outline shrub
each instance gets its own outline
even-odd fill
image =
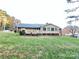
[[[15,33],[18,31],[14,30]]]
[[[21,35],[25,35],[25,30],[23,30],[18,33]]]

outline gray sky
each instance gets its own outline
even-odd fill
[[[52,23],[59,26],[63,28],[64,27],[66,26],[65,11],[64,13],[65,8],[64,5],[66,1],[64,0],[0,0],[0,9],[2,9],[6,11],[7,11],[8,14],[15,17],[16,18],[21,20],[23,24],[24,23],[37,23],[41,24],[39,23],[43,24],[49,22],[47,23]]]

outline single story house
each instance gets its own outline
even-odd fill
[[[60,35],[61,33],[60,27],[57,26],[53,24],[47,23],[45,24],[17,24],[15,27],[18,31],[25,30],[26,34],[36,34],[49,35]]]

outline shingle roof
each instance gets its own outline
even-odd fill
[[[27,28],[39,28],[44,25],[42,24],[18,24],[14,27],[18,27]]]
[[[43,26],[50,25],[60,28],[60,27],[57,26],[53,24],[18,24],[16,25],[15,26],[15,27],[26,28],[39,28]]]

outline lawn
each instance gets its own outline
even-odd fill
[[[64,36],[60,37],[62,36],[19,36],[19,34],[15,33],[17,34],[13,33],[6,33],[0,32],[0,59],[79,59],[79,39],[67,37],[62,37]]]

